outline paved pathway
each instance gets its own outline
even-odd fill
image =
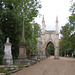
[[[75,59],[71,58],[68,58],[60,57],[60,59],[56,60],[57,59],[53,59],[53,57],[49,57],[49,58],[37,63],[37,64],[34,65],[26,68],[22,70],[12,74],[10,75],[75,75]]]

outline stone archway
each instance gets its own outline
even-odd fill
[[[58,27],[58,18],[56,16],[56,30],[50,30],[52,31],[48,30],[49,31],[45,30],[46,25],[45,24],[44,16],[42,22],[42,32],[40,36],[37,40],[38,40],[38,51],[41,51],[43,54],[44,59],[46,56],[46,51],[45,50],[48,43],[51,42],[53,43],[55,51],[54,49],[54,58],[57,59],[59,58],[59,40]]]
[[[54,31],[45,31],[45,34],[41,34],[41,37],[38,38],[39,42],[38,40],[38,47],[39,51],[42,51],[43,52],[43,56],[46,57],[46,53],[45,50],[48,43],[51,42],[53,43],[55,51],[54,49],[54,58],[58,59],[59,57],[59,34],[55,34],[57,33]]]

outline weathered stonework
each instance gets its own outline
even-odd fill
[[[4,51],[5,54],[3,60],[3,64],[10,65],[14,64],[13,63],[12,55],[11,50],[11,43],[9,42],[9,38],[7,38],[7,40],[5,44]]]
[[[26,57],[26,46],[25,42],[20,42],[19,45],[19,54],[18,59],[25,59]]]
[[[26,47],[25,40],[24,27],[24,18],[23,21],[22,32],[22,36],[21,40],[19,44],[19,55],[17,60],[15,60],[14,64],[21,64],[30,65],[31,62],[28,58],[27,60],[26,51]]]
[[[59,40],[58,27],[58,18],[56,18],[56,30],[50,31],[45,30],[45,21],[43,17],[42,26],[42,33],[40,37],[38,39],[38,50],[43,52],[43,56],[46,57],[46,48],[49,42],[50,43],[51,42],[54,46],[55,51],[54,49],[54,55],[55,57],[53,58],[58,59],[59,57]]]

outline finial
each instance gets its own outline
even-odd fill
[[[56,16],[56,22],[58,22],[58,16]]]
[[[43,14],[43,18],[44,20],[44,16]]]
[[[44,21],[44,14],[43,17],[42,21]]]
[[[58,33],[58,16],[56,16],[56,33]]]
[[[58,19],[58,16],[56,16],[56,19]]]
[[[46,33],[45,32],[46,25],[45,24],[44,16],[43,14],[42,23],[42,33]]]
[[[6,43],[9,43],[9,37],[7,37]]]

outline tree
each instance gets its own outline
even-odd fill
[[[66,26],[62,26],[62,28],[60,32],[62,35],[60,43],[60,47],[59,45],[61,51],[66,53],[68,50],[68,52],[73,49],[74,51],[75,49],[75,3],[71,3],[73,4],[70,9],[71,13],[72,11],[71,17],[70,15],[68,20],[70,21],[66,24],[64,25]]]
[[[75,51],[75,2],[72,2],[72,4],[70,10],[72,13],[70,17],[69,15],[69,21],[71,26],[70,27],[71,33],[70,38],[72,46],[72,47]]]
[[[0,30],[2,31],[4,38],[4,40],[0,42],[3,42],[4,45],[5,42],[7,37],[11,38],[10,39],[11,44],[12,42],[12,51],[14,59],[16,59],[17,58],[19,49],[17,48],[19,48],[18,45],[21,39],[21,35],[22,29],[21,30],[22,26],[22,21],[24,17],[25,32],[26,37],[25,35],[26,42],[27,44],[27,40],[30,39],[31,39],[32,33],[32,27],[31,22],[35,19],[33,18],[37,17],[38,13],[38,8],[40,8],[40,5],[38,1],[36,0],[18,0],[20,1],[16,0],[10,0],[12,1],[8,0],[0,0],[0,8],[1,6],[0,13]]]
[[[59,40],[60,46],[59,44],[60,49],[63,54],[67,54],[68,51],[72,49],[73,49],[73,45],[72,40],[74,41],[74,37],[71,31],[71,27],[69,23],[68,23],[64,26],[63,26],[61,31],[60,32],[62,35],[60,42]],[[73,37],[72,38],[72,36],[73,36]]]
[[[32,23],[31,26],[33,27],[28,26],[31,28],[29,32],[28,30],[29,34],[28,32],[29,36],[25,36],[27,37],[26,40],[27,48],[27,52],[29,49],[32,54],[36,52],[37,50],[37,39],[40,35],[39,36],[40,29],[39,24],[35,23]],[[28,39],[28,37],[29,37],[29,38]]]
[[[1,30],[0,31],[0,64],[2,63],[4,52],[3,50],[4,46],[3,48],[4,44],[4,36]]]
[[[52,55],[54,55],[54,47],[52,43],[48,43],[50,44],[47,46],[47,56]]]
[[[1,23],[0,28],[3,33],[5,37],[4,38],[4,44],[6,42],[6,38],[9,37],[10,39],[11,44],[12,42],[12,51],[14,57],[15,55],[14,59],[18,54],[18,45],[20,38],[20,32],[21,34],[20,29],[21,31],[20,27],[21,29],[20,17],[21,16],[19,16],[14,12],[14,8],[13,7],[15,6],[12,5],[13,1],[11,1],[7,0],[9,1],[7,2],[4,0],[0,3],[2,4],[2,9],[1,13],[0,17],[1,15],[0,21]]]
[[[68,22],[66,25],[62,27],[62,31],[61,29],[60,32],[62,35],[61,39],[62,38],[63,39],[65,48],[71,47],[70,46],[71,44],[69,38],[71,37],[69,37],[71,33],[70,26]]]

